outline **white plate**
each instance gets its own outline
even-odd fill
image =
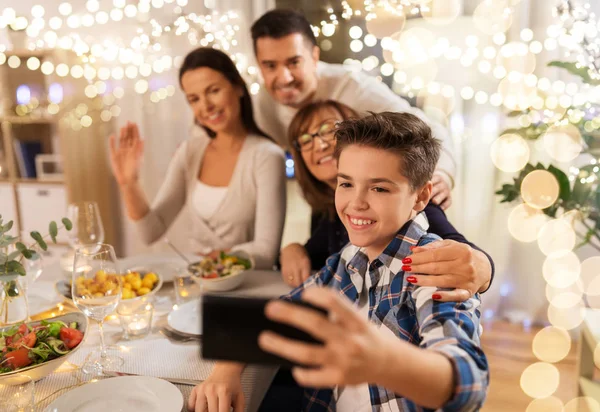
[[[171,311],[168,316],[168,325],[175,330],[186,334],[197,335],[202,335],[201,303],[199,299],[190,301],[178,306],[178,309]]]
[[[169,382],[153,377],[135,376],[133,377],[115,377],[83,385],[62,395],[46,408],[44,412],[103,412],[107,411],[116,412],[180,412],[183,406],[183,397],[179,389]]]

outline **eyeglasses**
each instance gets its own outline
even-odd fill
[[[337,121],[327,121],[322,124],[319,129],[316,133],[305,133],[299,136],[293,143],[295,148],[299,151],[308,151],[313,149],[315,137],[319,137],[323,142],[329,142],[335,139],[335,131],[339,122]]]

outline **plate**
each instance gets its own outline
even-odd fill
[[[169,382],[154,377],[136,376],[111,378],[83,385],[62,395],[46,408],[43,412],[104,412],[109,410],[113,412],[180,412],[183,406],[183,397],[179,389]]]
[[[199,299],[187,302],[181,305],[175,310],[171,311],[168,316],[168,325],[173,329],[184,334],[197,335],[202,335],[201,305],[200,300]]]

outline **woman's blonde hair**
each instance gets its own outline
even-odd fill
[[[292,120],[288,129],[288,140],[292,155],[294,159],[296,178],[301,188],[304,197],[314,212],[325,214],[330,218],[335,217],[334,190],[324,182],[318,180],[309,170],[306,165],[300,152],[294,144],[298,137],[307,132],[310,124],[315,115],[320,111],[324,109],[330,108],[338,112],[341,116],[343,120],[359,117],[358,113],[348,106],[340,102],[332,100],[323,100],[310,103],[299,110]]]

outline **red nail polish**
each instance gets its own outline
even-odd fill
[[[410,246],[409,249],[410,251],[414,250],[417,246]]]
[[[441,299],[443,297],[439,294],[433,294],[432,297],[432,299],[437,300]]]
[[[410,283],[414,284],[418,282],[417,281],[416,277],[412,276],[408,276],[406,280]]]
[[[404,264],[410,264],[412,263],[412,259],[408,257],[407,257],[403,259],[402,262]]]
[[[412,267],[409,265],[403,265],[401,269],[404,271],[409,272],[411,271]]]

